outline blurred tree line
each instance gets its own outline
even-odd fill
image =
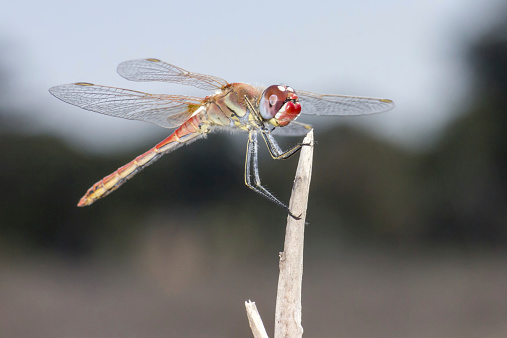
[[[329,244],[349,241],[401,246],[449,246],[463,248],[504,248],[507,243],[507,149],[504,137],[507,115],[507,53],[506,24],[480,40],[470,49],[469,58],[474,77],[474,103],[448,127],[433,148],[421,155],[379,140],[354,128],[343,126],[326,133],[316,133],[314,172],[310,194],[308,240],[324,241]],[[76,208],[77,201],[93,183],[146,150],[150,145],[126,155],[95,155],[79,152],[54,137],[42,135],[35,136],[14,132],[4,114],[0,113],[0,152],[2,159],[0,170],[0,246],[6,250],[25,252],[44,250],[80,256],[96,252],[108,247],[129,248],[142,227],[156,223],[175,228],[192,227],[209,235],[212,245],[237,247],[244,250],[245,242],[257,247],[271,245],[280,248],[285,225],[286,212],[245,188],[243,181],[243,156],[230,145],[231,137],[216,134],[164,157],[113,194],[90,207]],[[271,161],[265,153],[261,161],[261,178],[284,202],[288,200],[297,159],[285,162]]]

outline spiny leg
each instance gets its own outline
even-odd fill
[[[294,215],[286,205],[274,196],[266,189],[262,186],[259,174],[258,165],[258,154],[257,131],[252,129],[249,133],[245,165],[245,184],[251,189],[256,192],[285,209],[286,209],[291,216],[296,219],[300,219],[300,217]],[[252,184],[252,175],[253,173],[254,184]]]
[[[298,152],[304,146],[310,144],[299,143],[285,151],[282,150],[276,141],[271,134],[266,132],[262,132],[261,134],[266,143],[268,149],[273,159],[287,159]]]

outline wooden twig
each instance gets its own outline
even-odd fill
[[[263,324],[262,320],[255,304],[255,302],[251,302],[250,300],[247,302],[245,302],[245,305],[250,326],[252,330],[254,337],[255,338],[268,338],[268,336]]]
[[[307,206],[312,167],[314,138],[312,129],[302,142],[310,145],[302,147],[289,206],[290,211],[301,218],[297,219],[289,215],[287,223],[284,247],[284,252],[281,252],[279,265],[280,269],[276,305],[274,338],[301,337],[303,333],[303,328],[301,324],[301,296],[303,264],[304,232]],[[255,338],[262,337],[268,337],[254,303],[245,301],[249,322]]]
[[[302,337],[303,332],[303,328],[301,324],[301,297],[303,266],[304,232],[307,206],[312,167],[313,153],[313,130],[308,133],[303,142],[311,145],[302,147],[300,156],[289,207],[291,211],[294,215],[301,215],[299,220],[288,215],[284,247],[284,251],[280,253],[280,260],[279,264],[280,270],[277,295],[275,319],[275,338],[296,337]]]

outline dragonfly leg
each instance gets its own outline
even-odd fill
[[[261,134],[267,145],[269,152],[273,159],[287,159],[299,151],[302,147],[306,145],[310,145],[311,144],[299,143],[285,151],[281,149],[276,141],[271,134],[263,132]]]
[[[300,219],[300,217],[294,215],[287,206],[261,185],[261,182],[258,167],[258,152],[257,131],[252,129],[249,133],[245,165],[245,184],[251,189],[256,192],[283,208],[286,209],[291,216],[296,219]]]

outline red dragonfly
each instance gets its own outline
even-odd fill
[[[338,95],[325,95],[304,91],[296,91],[287,85],[273,85],[263,88],[243,83],[230,83],[218,77],[191,72],[157,59],[148,58],[123,62],[118,67],[118,73],[127,80],[144,82],[149,81],[158,81],[184,84],[207,90],[214,90],[215,94],[202,98],[178,95],[152,94],[131,90],[80,82],[52,87],[50,93],[63,101],[88,110],[112,116],[149,122],[165,128],[177,128],[172,134],[149,150],[94,184],[80,200],[77,206],[86,206],[111,193],[141,170],[154,162],[162,156],[188,143],[203,138],[212,130],[231,129],[248,132],[248,137],[245,170],[245,183],[251,189],[285,209],[294,217],[287,206],[262,186],[258,170],[257,147],[257,137],[261,134],[273,159],[286,159],[298,152],[304,144],[300,143],[287,150],[282,150],[275,140],[273,136],[303,136],[313,128],[309,125],[294,121],[300,114],[311,115],[360,115],[383,112],[392,109],[394,105],[392,100]]]

